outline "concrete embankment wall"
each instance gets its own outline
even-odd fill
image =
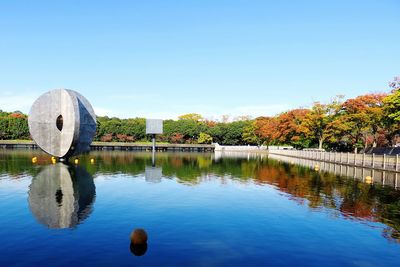
[[[92,150],[122,150],[143,151],[152,150],[152,144],[123,143],[111,142],[110,143],[104,142],[94,142],[90,145]],[[155,148],[159,151],[180,151],[203,152],[213,152],[216,146],[212,145],[207,145],[185,144],[157,144]],[[20,148],[31,149],[36,149],[39,147],[32,141],[22,141],[0,140],[0,148],[16,149]]]
[[[383,170],[400,172],[399,155],[392,156],[392,155],[359,154],[350,153],[330,152],[312,151],[290,150],[270,150],[269,154],[279,155],[298,158],[317,160],[317,161],[335,163],[344,165],[353,166],[366,167],[378,170]]]
[[[263,152],[267,153],[268,152],[267,147],[263,146],[225,146],[217,144],[215,144],[215,151],[226,152]]]
[[[400,174],[397,172],[383,170],[379,170],[371,168],[359,166],[353,166],[336,163],[303,158],[274,154],[270,153],[268,157],[276,160],[311,168],[317,171],[330,173],[355,179],[368,183],[372,183],[381,184],[387,186],[391,186],[397,189],[400,187]]]

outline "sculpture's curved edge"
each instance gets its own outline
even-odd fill
[[[36,99],[31,108],[28,117],[28,125],[31,136],[34,142],[46,153],[61,158],[67,155],[71,145],[74,140],[67,135],[68,138],[65,137],[66,133],[59,133],[56,127],[56,114],[50,113],[49,110],[58,110],[58,113],[64,117],[64,125],[69,114],[70,115],[74,116],[74,109],[66,112],[62,112],[62,107],[65,107],[65,103],[69,103],[70,99],[63,102],[62,98],[66,96],[70,96],[66,90],[67,89],[53,89],[41,95]],[[53,148],[52,146],[54,141],[58,141],[59,149]],[[39,131],[47,131],[46,139]],[[39,129],[39,127],[45,127],[48,129]],[[74,129],[67,129],[71,132],[74,132]],[[44,121],[38,119],[44,117]],[[54,95],[56,95],[56,99],[54,102]],[[41,124],[39,126],[34,123]]]
[[[93,108],[88,100],[84,96],[79,93],[75,91],[70,89],[66,89],[73,99],[73,104],[76,111],[75,120],[75,133],[73,143],[72,145],[73,147],[68,154],[68,156],[76,155],[90,151],[90,144],[91,144],[96,132],[97,123],[96,122],[96,116]]]

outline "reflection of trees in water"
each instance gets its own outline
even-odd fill
[[[292,200],[302,204],[307,204],[311,209],[323,207],[338,211],[345,218],[381,222],[389,226],[383,234],[390,239],[399,239],[400,223],[400,191],[376,184],[369,185],[354,179],[321,172],[316,172],[308,168],[295,165],[282,163],[263,157],[249,159],[245,158],[220,158],[214,161],[214,155],[205,153],[157,153],[156,162],[156,167],[162,169],[163,178],[173,178],[185,184],[193,185],[218,177],[223,184],[230,177],[239,182],[248,183],[271,184],[281,191],[287,193]],[[116,151],[108,152],[94,151],[87,157],[82,157],[80,161],[93,176],[104,173],[120,173],[129,174],[133,176],[144,175],[146,167],[152,165],[151,153],[139,153]],[[1,173],[4,169],[11,170],[15,173],[28,171],[33,173],[38,171],[30,164],[30,155],[23,157],[14,157],[10,160],[0,162]],[[94,156],[96,164],[91,166],[89,159]],[[54,202],[57,202],[55,195],[53,195]],[[20,165],[21,161],[26,162]]]
[[[175,154],[163,153],[158,153],[156,165],[162,168],[163,177],[172,177],[185,184],[195,184],[200,183],[208,177],[219,177],[223,183],[228,175],[240,182],[253,182],[261,184],[271,184],[281,191],[287,193],[292,200],[302,204],[306,204],[313,209],[322,207],[336,210],[345,218],[369,221],[378,221],[390,226],[384,233],[385,237],[399,239],[400,223],[400,192],[392,188],[375,184],[369,185],[358,180],[321,172],[316,172],[310,169],[296,165],[282,163],[266,158],[254,158],[250,161],[246,158],[221,158],[215,161],[212,154],[180,153]],[[108,170],[118,172],[123,170],[133,175],[143,174],[146,166],[151,166],[151,153],[125,153],[123,157],[109,166],[104,166]],[[101,153],[98,153],[98,160],[101,161]],[[129,165],[134,162],[135,168]],[[128,166],[124,168],[120,163]],[[98,171],[102,171],[102,167]]]
[[[399,233],[400,229],[400,192],[392,188],[374,184],[369,185],[358,180],[343,177],[326,173],[319,173],[303,167],[287,164],[271,163],[267,165],[260,165],[255,177],[256,180],[262,183],[274,184],[282,191],[287,193],[300,203],[304,203],[303,200],[307,200],[309,208],[315,208],[322,207],[334,209],[340,212],[344,218],[365,220],[366,221],[377,221],[383,223],[393,228],[385,229],[384,236],[389,238],[398,240],[400,237]]]
[[[83,167],[70,167],[59,162],[58,164],[45,166],[41,172],[37,176],[33,178],[30,187],[28,200],[31,211],[40,223],[50,228],[72,228],[89,216],[95,196],[95,186],[92,178]]]
[[[391,239],[399,239],[400,223],[400,192],[392,188],[375,184],[369,185],[357,180],[331,174],[318,172],[296,165],[282,163],[266,158],[254,158],[250,161],[246,158],[220,158],[216,162],[211,154],[176,154],[158,153],[156,165],[161,168],[164,177],[176,178],[178,182],[194,185],[200,183],[208,177],[219,177],[223,183],[228,175],[237,181],[248,183],[271,184],[281,191],[287,193],[290,199],[301,204],[306,204],[313,209],[322,207],[336,210],[345,218],[369,221],[379,221],[389,226],[384,232],[384,236]],[[112,165],[104,166],[109,172],[125,172],[135,175],[144,173],[145,167],[151,165],[151,153],[130,153],[124,155],[121,159],[113,161]],[[101,153],[98,153],[98,161],[101,162]],[[102,171],[101,167],[98,171]]]

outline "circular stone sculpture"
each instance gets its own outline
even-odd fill
[[[28,119],[29,129],[31,136],[38,146],[47,153],[56,157],[63,158],[68,157],[89,151],[91,142],[96,131],[96,117],[93,109],[87,99],[75,91],[66,89],[57,89],[48,92],[40,96],[33,104],[30,111]]]

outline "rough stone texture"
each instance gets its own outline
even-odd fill
[[[61,163],[46,166],[37,176],[33,178],[30,186],[28,199],[30,209],[33,214],[40,223],[50,228],[72,228],[81,221],[88,217],[92,210],[92,205],[95,198],[95,186],[92,177],[82,167],[69,167]]]
[[[50,154],[57,157],[66,157],[76,155],[90,150],[90,145],[96,130],[96,119],[94,111],[89,102],[81,95],[75,91],[64,89],[57,89],[48,92],[39,97],[33,104],[29,114],[28,121],[30,133],[33,139],[41,149]],[[63,119],[63,123],[61,131],[57,127],[57,118],[61,115]]]

